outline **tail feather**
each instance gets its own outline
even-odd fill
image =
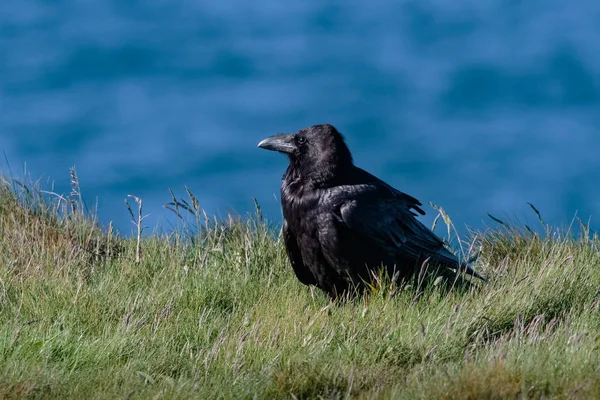
[[[459,267],[461,272],[479,279],[483,281],[483,282],[487,282],[487,279],[475,271],[470,264],[476,260],[479,255],[478,253],[470,257],[468,260],[461,262],[451,253],[445,248],[442,253],[438,253],[441,259],[440,261],[448,268],[456,274],[457,267]]]
[[[483,277],[483,276],[479,274],[467,263],[463,263],[462,265],[461,263],[461,271],[466,274],[477,278],[483,281],[483,282],[487,282],[487,279]]]

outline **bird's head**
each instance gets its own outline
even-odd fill
[[[325,183],[335,179],[353,164],[352,156],[342,136],[335,127],[329,124],[321,124],[302,129],[295,133],[289,134],[279,134],[266,138],[259,143],[258,147],[287,154],[290,159],[290,164],[301,177],[315,183]]]

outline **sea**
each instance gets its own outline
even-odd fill
[[[567,227],[579,218],[596,230],[600,225],[600,2],[593,0],[570,2],[551,0],[420,0],[340,1],[308,0],[302,2],[171,0],[1,0],[0,15],[0,172],[18,179],[33,179],[49,192],[68,195],[71,191],[70,168],[75,167],[87,209],[96,213],[103,227],[111,222],[126,236],[135,229],[124,201],[130,195],[142,198],[147,230],[168,231],[178,226],[176,215],[163,206],[172,200],[170,190],[179,198],[186,198],[188,187],[208,214],[224,218],[230,213],[246,216],[254,212],[254,198],[260,205],[264,216],[275,226],[281,223],[279,184],[287,163],[285,156],[256,148],[259,141],[267,136],[322,123],[332,123],[345,135],[356,164],[423,202],[428,213],[422,221],[430,225],[437,212],[429,204],[444,208],[460,233],[497,226],[490,216],[541,228],[531,203],[547,224]]]

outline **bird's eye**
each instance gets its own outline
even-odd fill
[[[297,139],[298,144],[299,144],[303,145],[302,144],[306,143],[306,138],[302,136],[299,136]]]

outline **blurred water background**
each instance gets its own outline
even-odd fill
[[[280,222],[279,183],[287,163],[285,157],[255,148],[263,137],[323,122],[333,123],[345,134],[357,164],[417,198],[443,206],[463,232],[465,224],[479,229],[492,222],[487,213],[536,223],[527,202],[534,203],[548,222],[567,226],[576,214],[585,221],[592,215],[600,218],[600,2],[591,0],[464,1],[306,1],[302,2],[232,1],[2,0],[0,7],[0,151],[7,156],[0,169],[21,177],[25,166],[33,178],[55,183],[55,191],[69,193],[69,167],[76,166],[88,206],[96,205],[103,225],[111,221],[126,234],[132,229],[123,200],[130,193],[143,198],[149,226],[171,227],[173,216],[161,206],[170,199],[168,188],[183,196],[187,184],[210,214],[244,213],[252,211],[254,195],[274,224]],[[429,208],[428,224],[435,213]]]

